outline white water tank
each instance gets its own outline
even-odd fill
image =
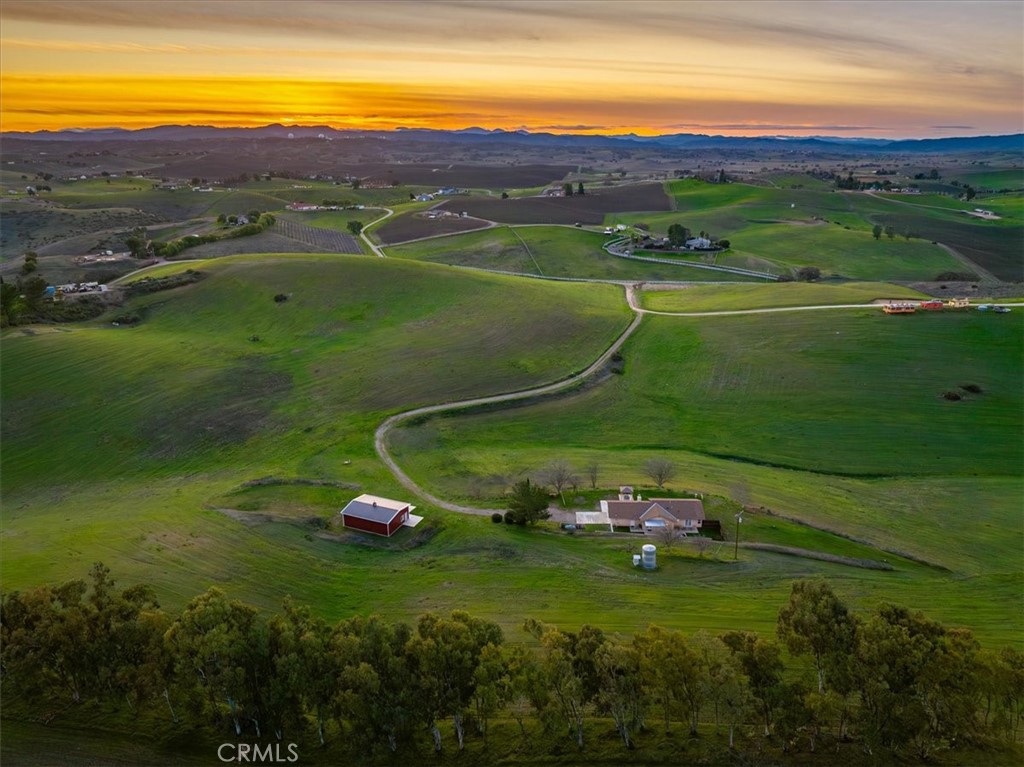
[[[650,544],[642,545],[642,566],[644,569],[651,570],[655,569],[656,565],[656,547]]]

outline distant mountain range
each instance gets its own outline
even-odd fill
[[[518,144],[534,146],[624,147],[653,146],[671,149],[789,149],[832,151],[908,152],[919,153],[980,151],[1024,152],[1024,134],[899,140],[819,136],[810,137],[776,136],[745,137],[683,133],[652,136],[533,133],[525,130],[511,131],[473,127],[457,130],[399,128],[393,131],[340,130],[326,126],[289,126],[274,124],[255,128],[222,128],[211,126],[167,125],[135,130],[116,128],[0,133],[0,138],[48,141],[143,141],[147,140],[184,141],[230,138],[328,139],[373,138],[385,140],[398,138],[440,143],[479,144]]]

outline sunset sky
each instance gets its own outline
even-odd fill
[[[249,126],[279,123],[374,129],[409,127],[457,128],[470,126],[555,132],[768,134],[915,137],[1024,132],[1024,2],[1006,2],[858,2],[542,1],[290,2],[67,0],[4,0],[0,9],[0,126],[4,131],[116,126],[134,128],[173,123]]]

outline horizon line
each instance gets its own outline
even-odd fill
[[[397,126],[389,128],[368,128],[336,127],[326,123],[315,124],[271,122],[261,125],[218,125],[206,123],[160,123],[146,126],[127,128],[115,125],[87,128],[73,126],[61,128],[42,128],[34,130],[0,130],[0,137],[12,134],[79,134],[115,131],[134,133],[161,128],[207,128],[215,130],[257,130],[276,127],[288,129],[308,129],[323,128],[342,133],[358,133],[369,134],[414,131],[428,131],[440,133],[456,133],[474,130],[495,134],[517,134],[597,137],[612,138],[654,138],[683,135],[729,138],[750,139],[780,137],[804,139],[825,138],[882,141],[922,140],[939,140],[951,138],[990,138],[1024,135],[1021,131],[1002,133],[954,134],[942,136],[909,135],[888,137],[872,136],[856,134],[834,135],[819,132],[812,135],[795,135],[784,131],[817,131],[842,130],[832,126],[776,129],[766,128],[764,133],[749,135],[685,131],[641,133],[633,130],[622,133],[588,131],[532,129],[524,126],[515,128],[487,128],[477,124],[456,128],[434,128],[422,126]],[[878,128],[866,128],[866,130],[887,130]],[[750,130],[757,130],[756,126],[750,126]]]

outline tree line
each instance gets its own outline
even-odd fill
[[[213,233],[202,235],[191,235],[165,242],[159,241],[152,241],[149,245],[154,256],[165,258],[171,258],[179,254],[186,249],[213,242],[258,234],[264,231],[275,223],[275,217],[269,213],[260,213],[250,212],[250,216],[256,215],[255,219],[244,225],[218,233]],[[218,223],[226,223],[226,218],[223,222],[218,219]]]
[[[166,721],[209,733],[265,740],[345,744],[360,754],[404,752],[423,742],[462,750],[470,737],[486,741],[493,721],[515,722],[524,739],[539,734],[565,739],[568,746],[586,750],[588,723],[598,718],[614,729],[625,748],[642,748],[645,730],[697,734],[714,726],[738,753],[763,734],[785,752],[853,740],[872,753],[927,758],[940,749],[985,745],[991,739],[1018,740],[1024,709],[1024,654],[1015,648],[982,649],[968,630],[948,627],[906,608],[886,603],[864,616],[853,614],[825,581],[796,581],[779,614],[775,639],[743,631],[686,634],[652,625],[629,638],[613,637],[595,625],[568,632],[529,618],[524,625],[537,647],[505,642],[500,626],[462,611],[422,615],[414,625],[371,617],[351,617],[332,625],[288,598],[279,613],[268,616],[214,588],[194,598],[177,615],[161,610],[149,585],[117,589],[106,566],[96,564],[86,579],[6,594],[0,607],[0,663],[6,699],[35,707],[96,701],[135,713],[162,711]]]

